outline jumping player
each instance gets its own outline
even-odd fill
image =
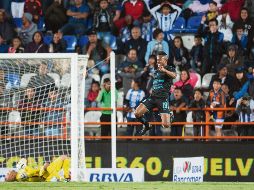
[[[8,172],[5,178],[5,181],[8,182],[18,181],[19,182],[41,182],[46,181],[44,182],[57,181],[69,181],[70,179],[70,160],[67,156],[63,155],[54,160],[52,163],[46,163],[40,168],[35,168],[28,166],[27,165],[27,160],[24,158],[21,159],[17,165],[17,167],[18,171],[12,170]],[[60,176],[58,172],[63,169],[64,177]]]
[[[176,78],[176,74],[175,67],[170,65],[167,65],[168,61],[168,57],[166,53],[160,50],[157,54],[157,63],[155,67],[156,70],[154,74],[153,84],[152,88],[152,92],[150,96],[139,104],[134,113],[136,118],[142,123],[143,123],[143,128],[135,134],[138,135],[143,135],[147,132],[146,131],[150,130],[150,125],[146,119],[144,118],[144,114],[149,111],[152,111],[153,108],[158,107],[161,118],[163,127],[168,128],[170,125],[172,119],[171,116],[173,116],[169,110],[169,91],[171,87],[173,78]]]

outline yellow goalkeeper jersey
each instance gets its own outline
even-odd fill
[[[18,171],[16,178],[17,181],[28,182],[37,182],[46,181],[48,182],[53,180],[54,179],[61,181],[61,180],[70,178],[70,173],[69,175],[70,167],[70,160],[68,159],[62,160],[61,157],[59,157],[51,163],[49,165],[46,170],[42,173],[40,175],[40,169],[29,167],[31,166],[26,166],[25,168]],[[63,174],[64,176],[63,177],[58,173],[62,170],[63,170]]]
[[[26,166],[25,168],[18,171],[16,178],[17,181],[28,182],[38,182],[45,181],[45,179],[41,177],[39,177],[39,173],[40,169],[36,169],[29,166]]]

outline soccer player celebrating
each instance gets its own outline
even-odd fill
[[[27,165],[27,161],[24,157],[18,162],[17,167],[18,171],[12,170],[8,172],[5,178],[5,181],[8,182],[18,181],[19,182],[39,182],[46,181],[44,182],[57,181],[69,181],[70,179],[70,160],[67,156],[63,155],[54,160],[52,163],[46,163],[40,168],[35,168],[28,166]],[[59,171],[62,170],[63,168],[64,177],[63,177],[59,175]]]
[[[150,129],[150,125],[146,119],[144,118],[144,114],[149,111],[152,111],[153,108],[158,107],[161,118],[163,127],[167,128],[169,127],[172,120],[171,116],[173,116],[172,112],[170,112],[169,107],[169,93],[172,82],[173,79],[176,78],[176,74],[175,67],[170,65],[167,65],[168,61],[168,57],[166,53],[162,51],[158,51],[160,52],[157,52],[157,63],[155,67],[156,70],[154,74],[153,84],[152,88],[152,92],[150,96],[139,104],[135,111],[135,116],[140,122],[144,124],[142,130],[138,131],[135,135],[143,135]]]

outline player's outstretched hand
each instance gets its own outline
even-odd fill
[[[19,162],[18,162],[16,166],[18,170],[24,169],[27,165],[27,160],[25,158],[21,158]]]

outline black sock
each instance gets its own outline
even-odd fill
[[[144,116],[143,116],[139,118],[137,118],[137,120],[146,126],[149,126],[149,124],[147,120],[146,120]]]

